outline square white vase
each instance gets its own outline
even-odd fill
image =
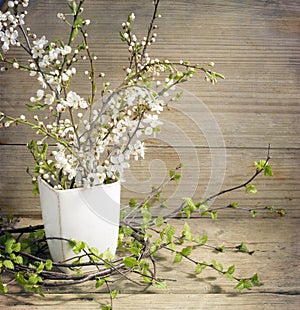
[[[120,195],[121,189],[120,182],[95,186],[88,189],[84,188],[79,188],[63,190],[56,190],[43,180],[40,177],[38,181],[39,185],[40,201],[42,210],[42,214],[45,230],[46,238],[56,238],[73,239],[86,242],[88,246],[97,248],[101,254],[108,250],[113,254],[115,254],[118,242],[118,237],[120,214]],[[68,261],[75,256],[68,242],[61,240],[48,239],[47,241],[52,259],[56,262],[72,262]]]

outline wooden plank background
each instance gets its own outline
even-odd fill
[[[209,273],[207,278],[195,280],[185,268],[175,271],[165,270],[168,276],[178,281],[165,291],[152,290],[149,294],[133,292],[125,285],[121,296],[116,303],[117,309],[241,309],[281,309],[288,305],[290,309],[298,309],[300,304],[299,293],[299,193],[300,143],[299,139],[300,1],[262,0],[175,0],[161,0],[160,13],[164,16],[159,22],[158,41],[149,52],[151,56],[173,60],[188,59],[195,63],[215,62],[217,70],[225,75],[227,79],[214,86],[204,82],[200,75],[187,84],[182,85],[184,98],[163,115],[166,125],[159,137],[149,142],[145,161],[139,163],[127,173],[128,182],[123,186],[122,200],[124,204],[132,197],[142,197],[152,184],[159,183],[170,169],[176,166],[180,160],[184,162],[182,181],[177,189],[171,188],[166,191],[166,196],[171,198],[171,207],[177,205],[181,197],[194,195],[195,199],[200,199],[212,192],[239,184],[248,178],[253,172],[253,161],[265,158],[268,145],[271,145],[271,162],[274,172],[274,178],[259,178],[256,183],[260,192],[255,196],[248,196],[240,191],[213,201],[217,207],[238,199],[245,207],[272,205],[287,210],[285,218],[250,218],[240,219],[241,213],[223,212],[217,222],[197,219],[192,220],[192,226],[208,232],[216,243],[228,241],[234,243],[247,239],[259,252],[254,258],[228,257],[238,261],[242,271],[252,270],[255,265],[263,276],[264,286],[248,294],[236,294],[226,280],[212,279]],[[85,7],[86,14],[92,21],[90,28],[90,47],[98,57],[96,64],[98,72],[105,72],[107,79],[117,86],[128,53],[117,36],[122,24],[130,11],[135,12],[138,35],[143,36],[152,13],[151,0],[123,0],[87,0]],[[26,173],[26,168],[32,161],[25,145],[32,135],[26,128],[14,127],[0,131],[0,206],[2,214],[10,214],[39,220],[41,215],[38,198],[31,194],[30,179]],[[92,309],[97,308],[103,297],[101,293],[90,292],[87,286],[81,290],[64,294],[56,291],[50,292],[46,301],[20,294],[5,299],[6,305],[34,309],[42,302],[46,308],[60,307]],[[15,115],[25,114],[24,102],[35,93],[36,85],[26,74],[18,75],[14,72],[0,72],[0,110]],[[56,19],[56,12],[66,12],[65,2],[57,0],[31,0],[28,19],[34,31],[54,39],[64,31],[64,26]],[[83,75],[78,74],[76,89],[86,94],[87,83]]]

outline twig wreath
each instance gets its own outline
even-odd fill
[[[35,188],[33,192],[38,193],[37,177],[41,177],[57,190],[95,186],[110,183],[122,177],[123,170],[129,167],[130,158],[139,159],[144,157],[144,143],[138,138],[142,135],[150,136],[159,131],[159,115],[170,102],[180,97],[180,93],[166,103],[167,92],[178,84],[189,81],[197,70],[202,71],[206,80],[215,83],[222,75],[213,71],[213,62],[206,66],[194,65],[187,61],[172,62],[168,60],[151,59],[147,51],[156,39],[159,0],[155,0],[153,13],[146,36],[139,42],[133,31],[134,14],[130,13],[126,22],[122,23],[121,39],[127,46],[129,53],[129,64],[125,71],[125,78],[117,89],[111,90],[109,82],[104,82],[101,92],[102,105],[100,109],[93,109],[97,91],[96,77],[104,78],[104,73],[96,74],[94,63],[95,58],[88,46],[87,28],[91,21],[82,17],[84,0],[66,1],[72,13],[68,14],[59,13],[57,17],[71,27],[67,44],[60,40],[49,42],[45,36],[39,37],[25,26],[26,8],[30,1],[8,1],[9,9],[5,12],[0,11],[0,36],[3,52],[0,56],[0,62],[4,63],[2,71],[13,69],[28,71],[30,75],[37,78],[40,88],[27,106],[32,113],[48,110],[50,114],[46,119],[34,114],[32,121],[24,115],[13,117],[0,112],[1,127],[8,127],[14,124],[22,124],[30,127],[42,136],[41,140],[28,142],[28,147],[35,160],[36,165],[30,173]],[[226,246],[215,247],[208,244],[208,235],[196,235],[191,230],[187,220],[196,212],[216,220],[219,209],[241,209],[255,217],[259,209],[243,209],[235,201],[223,207],[208,206],[208,202],[221,195],[244,188],[247,193],[256,193],[257,189],[252,182],[260,175],[272,176],[269,149],[266,159],[255,162],[255,172],[246,182],[219,192],[196,203],[192,198],[183,198],[178,207],[166,216],[154,216],[151,211],[153,204],[164,204],[161,194],[165,187],[172,182],[178,183],[181,165],[170,171],[168,179],[155,188],[141,201],[131,199],[128,205],[122,208],[117,254],[114,258],[110,252],[101,253],[81,240],[59,238],[53,237],[69,244],[74,253],[74,258],[60,263],[49,258],[47,243],[43,225],[15,228],[13,218],[0,218],[0,271],[4,276],[0,283],[0,293],[7,293],[9,286],[16,283],[27,290],[43,296],[43,288],[73,285],[93,280],[96,287],[107,286],[111,303],[101,308],[110,310],[119,291],[110,289],[111,283],[124,279],[145,287],[153,285],[159,288],[166,288],[168,279],[160,277],[155,258],[162,249],[174,257],[173,262],[178,263],[184,260],[191,262],[197,275],[207,267],[236,282],[235,288],[241,290],[260,285],[257,274],[242,278],[235,276],[235,264],[226,268],[214,260],[208,262],[193,258],[193,249],[200,247],[224,253]],[[91,87],[90,97],[86,100],[74,91],[69,91],[71,79],[76,73],[75,65],[82,52],[89,65],[87,72]],[[14,59],[8,59],[6,54],[12,46],[21,47],[31,58],[26,65]],[[168,221],[176,215],[186,219],[180,232]],[[234,251],[253,254],[243,242],[233,247]],[[56,148],[49,156],[48,140],[56,142]],[[283,215],[284,211],[269,207],[264,210]],[[85,272],[82,267],[93,266],[93,271]],[[139,275],[138,280],[132,278],[132,274]],[[65,273],[66,269],[73,272]]]

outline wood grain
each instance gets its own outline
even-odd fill
[[[161,290],[151,287],[145,290],[124,280],[119,282],[111,287],[118,289],[120,293],[114,304],[116,309],[140,309],[142,304],[145,309],[189,309],[238,309],[242,308],[253,309],[257,306],[262,309],[282,309],[284,303],[288,303],[290,309],[296,309],[299,304],[299,244],[298,235],[294,228],[299,221],[288,216],[288,218],[281,218],[241,219],[232,226],[232,219],[223,219],[215,221],[207,219],[193,219],[188,222],[193,232],[200,235],[205,233],[209,235],[208,244],[214,246],[226,245],[235,246],[246,238],[248,248],[255,251],[253,255],[238,253],[228,250],[224,253],[216,253],[208,249],[200,247],[193,250],[192,259],[208,261],[214,259],[226,268],[235,263],[237,275],[251,276],[254,272],[258,272],[262,286],[257,287],[251,292],[238,293],[233,288],[234,283],[225,277],[220,277],[214,272],[207,269],[202,274],[197,276],[193,273],[194,265],[186,261],[173,265],[173,256],[166,253],[160,253],[156,258],[157,267],[160,275],[168,279],[168,288]],[[46,291],[46,298],[42,299],[36,296],[29,297],[17,288],[12,288],[11,293],[0,297],[2,306],[24,309],[41,306],[62,309],[67,306],[74,308],[95,309],[101,304],[108,302],[105,288],[95,289],[93,283],[63,288],[52,288]],[[183,221],[177,219],[172,221],[178,233],[182,231]],[[37,224],[39,220],[23,219],[20,225],[28,223]]]
[[[197,200],[202,200],[210,195],[227,188],[242,184],[252,176],[255,171],[253,161],[265,158],[267,151],[263,149],[227,149],[225,154],[222,149],[185,148],[157,147],[153,145],[147,149],[146,159],[137,163],[133,162],[133,166],[126,174],[127,182],[123,184],[122,193],[122,205],[126,205],[130,198],[143,199],[147,193],[151,191],[151,186],[161,184],[168,176],[169,169],[174,169],[181,161],[186,163],[181,170],[181,180],[178,186],[173,185],[166,188],[164,194],[164,198],[170,198],[170,207],[174,208],[180,204],[182,197],[193,197]],[[214,202],[216,206],[222,206],[234,201],[240,201],[243,206],[260,208],[272,205],[278,208],[283,208],[298,215],[299,185],[298,171],[299,163],[299,151],[289,151],[276,149],[271,151],[274,176],[270,177],[260,176],[254,183],[258,188],[258,194],[254,195],[245,194],[244,189],[222,196]],[[30,176],[26,172],[26,167],[30,165],[32,161],[31,156],[24,146],[0,146],[1,155],[3,159],[0,164],[1,173],[0,177],[1,183],[0,193],[2,211],[8,214],[37,217],[41,215],[38,197],[31,193],[32,188]]]
[[[119,287],[121,293],[115,302],[115,309],[299,309],[300,302],[299,261],[300,143],[299,138],[300,26],[300,1],[260,0],[213,0],[161,0],[160,11],[163,17],[159,22],[158,39],[150,52],[150,56],[174,60],[188,59],[195,63],[216,62],[216,70],[226,75],[226,79],[214,86],[205,83],[200,75],[188,84],[183,84],[184,98],[162,116],[165,123],[164,131],[154,140],[148,141],[145,161],[137,163],[127,174],[128,182],[123,186],[122,199],[123,205],[133,196],[140,199],[151,185],[160,182],[179,161],[184,161],[182,181],[177,190],[173,186],[166,190],[166,197],[171,197],[170,207],[174,208],[183,196],[193,196],[198,200],[210,193],[242,183],[253,173],[253,161],[265,158],[267,146],[271,145],[271,164],[275,173],[272,178],[259,177],[255,183],[259,190],[258,195],[245,195],[243,190],[220,197],[213,202],[216,207],[223,206],[233,201],[239,201],[244,208],[270,206],[287,209],[287,217],[279,218],[263,213],[255,219],[238,211],[221,211],[216,223],[207,219],[193,218],[190,223],[195,229],[209,234],[210,242],[217,244],[229,243],[234,244],[249,240],[249,247],[257,249],[252,258],[231,253],[217,256],[224,264],[235,263],[242,274],[254,270],[259,271],[263,285],[250,292],[239,294],[234,291],[230,281],[208,273],[197,278],[191,273],[192,267],[186,264],[170,269],[171,262],[161,257],[159,263],[166,277],[176,279],[166,291],[151,289],[144,292],[124,282]],[[129,12],[134,11],[139,35],[143,37],[151,12],[151,1],[125,0],[91,0],[86,2],[85,11],[92,21],[90,28],[90,47],[98,57],[96,64],[97,72],[106,72],[106,78],[115,86],[119,84],[127,58],[126,48],[118,38],[121,23],[126,19]],[[26,174],[26,167],[33,162],[25,146],[27,141],[34,136],[27,128],[11,127],[0,132],[0,202],[1,214],[13,214],[24,217],[31,223],[39,222],[41,215],[38,198],[32,196],[30,179]],[[0,296],[1,306],[19,309],[36,309],[41,306],[45,309],[98,309],[108,297],[88,284],[65,291],[55,289],[47,292],[45,300],[14,290],[8,296]],[[35,92],[36,84],[26,73],[18,75],[13,72],[0,73],[0,110],[15,115],[26,114],[24,105]],[[65,26],[57,21],[56,12],[66,12],[65,1],[53,0],[31,0],[28,21],[39,35],[46,33],[51,41],[65,30]],[[83,74],[78,74],[75,88],[82,94],[87,94],[87,81]],[[200,252],[195,254],[202,258],[211,258],[211,254]],[[182,223],[179,218],[174,223],[179,230]],[[78,64],[78,72],[83,70],[83,64]]]

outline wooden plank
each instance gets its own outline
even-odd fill
[[[242,191],[214,200],[214,206],[218,207],[239,200],[244,208],[272,205],[288,210],[287,216],[283,218],[267,218],[262,214],[255,220],[240,211],[221,212],[216,223],[206,219],[192,219],[190,224],[202,233],[208,233],[212,244],[235,243],[248,240],[250,248],[256,248],[255,254],[250,257],[234,253],[213,255],[227,266],[233,261],[238,267],[238,272],[247,273],[254,269],[259,271],[263,285],[250,292],[239,294],[232,290],[232,283],[209,272],[196,279],[191,272],[191,266],[185,263],[174,269],[170,269],[171,260],[160,259],[158,263],[166,277],[177,279],[175,283],[171,282],[168,289],[162,291],[154,289],[144,292],[123,281],[120,285],[121,293],[115,302],[115,309],[279,309],[298,309],[300,304],[299,270],[299,154],[299,66],[300,48],[299,33],[300,1],[267,1],[177,0],[176,5],[170,0],[163,0],[159,11],[165,17],[159,21],[158,41],[149,55],[156,57],[173,59],[188,59],[196,63],[214,61],[217,65],[216,69],[226,75],[226,80],[219,83],[214,87],[204,83],[198,78],[183,86],[185,97],[182,104],[173,106],[175,110],[164,113],[166,128],[161,137],[150,143],[146,160],[131,170],[132,176],[124,188],[122,197],[123,205],[131,196],[141,197],[146,188],[162,179],[164,175],[180,161],[184,161],[183,182],[179,188],[177,200],[194,192],[196,200],[203,197],[210,179],[214,189],[220,185],[225,188],[241,183],[252,171],[251,162],[265,157],[265,148],[270,142],[274,177],[269,179],[259,178],[256,183],[260,190],[257,196],[245,196]],[[148,20],[151,16],[151,3],[143,3],[137,0],[125,1],[89,0],[84,8],[92,21],[90,28],[94,42],[89,45],[98,57],[96,67],[99,72],[105,72],[107,78],[116,86],[122,73],[122,66],[126,64],[126,47],[121,45],[118,36],[120,25],[130,11],[134,11],[137,17],[136,24],[140,29],[146,29]],[[38,200],[31,195],[30,181],[25,172],[25,167],[32,162],[24,146],[31,136],[28,130],[12,127],[0,133],[0,205],[2,213],[30,216],[39,219],[41,215]],[[44,299],[15,291],[11,295],[0,296],[1,307],[20,309],[36,309],[41,306],[47,309],[97,309],[102,304],[108,302],[107,296],[88,284],[67,290],[50,290]],[[25,99],[33,95],[36,84],[28,79],[27,73],[19,76],[12,72],[4,75],[0,71],[0,109],[15,115],[24,114]],[[46,32],[51,40],[61,33],[65,27],[57,21],[56,13],[66,11],[65,2],[56,0],[31,1],[32,14],[27,19],[33,23],[32,29],[41,34]],[[79,74],[76,88],[84,95],[87,91],[84,76]],[[213,258],[208,252],[197,251],[196,255],[202,259]],[[166,196],[174,194],[174,187],[166,191]],[[179,229],[182,221],[176,220],[175,225]],[[78,64],[78,71],[83,70],[83,64]]]
[[[299,310],[300,298],[297,296],[281,296],[274,294],[257,294],[253,293],[247,294],[234,294],[230,295],[224,294],[189,294],[175,295],[171,293],[166,295],[150,294],[122,294],[114,301],[114,309],[131,309],[138,310],[142,308],[146,310],[159,309],[178,309],[192,310],[221,309],[229,309],[238,310],[242,309],[251,310],[257,308],[267,310],[281,310],[287,306],[289,310]],[[17,310],[33,310],[42,308],[45,309],[74,309],[99,309],[100,305],[105,305],[109,303],[109,300],[101,294],[87,294],[85,297],[79,294],[59,295],[49,295],[47,294],[45,298],[33,296],[29,299],[27,295],[9,296],[4,304],[7,307],[12,307]]]
[[[200,2],[195,1],[181,1],[174,7],[167,1],[162,2],[160,10],[165,17],[160,22],[158,42],[153,47],[153,55],[174,59],[185,57],[199,63],[213,60],[219,64],[218,69],[226,75],[227,79],[213,88],[197,79],[183,87],[188,90],[212,112],[221,129],[227,146],[246,146],[263,147],[269,143],[275,147],[299,147],[299,128],[298,124],[299,110],[298,100],[299,96],[298,78],[299,64],[299,48],[297,16],[299,16],[299,1],[295,1],[291,4],[258,1],[241,3],[234,1],[224,3],[219,0],[213,3],[206,1]],[[98,56],[96,67],[98,71],[105,71],[108,79],[112,79],[116,86],[122,73],[122,67],[126,62],[126,47],[119,42],[118,35],[120,24],[127,16],[128,11],[132,10],[136,11],[138,28],[147,29],[147,20],[151,14],[151,5],[141,6],[138,1],[132,1],[128,4],[116,2],[107,4],[107,1],[90,1],[86,6],[86,13],[91,16],[93,22],[90,27],[91,35],[95,41],[91,46]],[[14,92],[10,92],[10,84],[16,80],[16,74],[0,74],[1,98],[1,109],[16,115],[24,113],[24,100],[33,95],[32,90],[36,83],[30,80],[25,73],[20,76]],[[51,38],[61,33],[66,28],[57,21],[56,14],[50,14],[42,21],[35,17],[46,11],[65,10],[65,2],[53,1],[40,1],[32,4],[34,11],[28,19],[39,32],[51,30]],[[1,143],[25,143],[30,136],[28,130],[23,131],[12,129],[1,132]],[[86,94],[87,80],[79,74],[77,89]],[[184,131],[190,131],[189,124],[182,114],[177,121],[186,123]],[[288,72],[288,78],[282,78],[282,72]],[[181,108],[184,112],[188,108],[183,104]],[[201,126],[201,117],[196,123]],[[84,68],[79,64],[79,70]],[[246,112],[248,117],[243,117]]]
[[[300,146],[298,137],[300,133],[298,123],[300,107],[282,107],[274,108],[272,107],[251,105],[252,109],[247,111],[242,105],[232,108],[226,106],[217,108],[213,111],[206,102],[199,97],[187,94],[180,103],[173,104],[170,111],[167,111],[161,115],[161,119],[164,123],[162,126],[162,130],[157,136],[157,144],[162,145],[166,142],[182,146],[191,146],[206,147],[207,145],[211,147],[250,147],[265,148],[269,144],[275,148],[299,148]],[[11,128],[1,129],[0,138],[0,144],[24,144],[33,139],[38,139],[37,135],[24,126],[11,126]],[[27,112],[14,107],[11,114],[18,116]],[[158,143],[161,138],[162,142]]]
[[[250,276],[257,271],[262,285],[248,292],[239,293],[233,289],[234,283],[227,279],[217,275],[214,271],[206,270],[198,276],[193,274],[194,266],[188,262],[172,265],[173,257],[165,253],[161,253],[156,259],[158,271],[161,276],[175,281],[168,282],[168,288],[163,290],[150,288],[146,291],[126,281],[121,281],[112,286],[119,290],[120,294],[115,302],[116,309],[134,309],[133,303],[140,307],[140,303],[147,309],[155,309],[161,307],[166,309],[177,304],[176,309],[193,309],[200,302],[201,307],[196,309],[205,309],[210,306],[216,309],[229,307],[231,302],[236,310],[243,305],[250,308],[258,304],[265,309],[280,309],[284,303],[289,303],[289,309],[297,309],[296,305],[299,305],[299,295],[300,291],[299,280],[299,240],[295,229],[299,224],[299,218],[288,217],[277,219],[271,218],[257,219],[241,218],[232,225],[232,220],[224,219],[213,221],[206,219],[192,219],[188,221],[193,233],[209,234],[208,244],[214,246],[226,245],[234,246],[247,239],[247,246],[256,252],[251,256],[229,250],[224,253],[215,253],[209,249],[201,248],[195,249],[191,257],[195,259],[209,261],[214,258],[226,268],[235,263],[238,275]],[[104,289],[95,289],[92,283],[62,289],[54,288],[47,290],[45,299],[23,293],[14,288],[10,294],[0,296],[1,304],[5,306],[16,306],[21,308],[43,306],[54,306],[58,309],[69,304],[71,308],[75,302],[84,308],[93,309],[96,303],[102,303],[107,300]],[[179,234],[183,226],[183,220],[172,220]],[[34,225],[39,222],[31,219],[25,219],[20,224],[30,223]]]
[[[134,164],[127,174],[127,182],[123,184],[122,195],[122,205],[126,204],[130,198],[143,199],[146,193],[150,191],[152,185],[159,185],[168,175],[168,171],[177,166],[179,162],[183,162],[182,177],[178,187],[172,186],[165,189],[165,198],[172,198],[170,206],[178,205],[182,197],[194,196],[197,201],[220,190],[241,184],[247,180],[254,172],[253,161],[265,158],[267,150],[245,149],[227,149],[226,153],[224,149],[178,148],[166,147],[162,149],[153,145],[148,148],[145,160],[132,163]],[[298,214],[299,184],[299,158],[300,154],[298,150],[284,150],[276,149],[271,151],[272,158],[271,162],[274,172],[273,178],[259,177],[255,183],[260,191],[257,195],[245,195],[244,190],[240,190],[231,194],[227,194],[216,201],[214,205],[219,206],[235,201],[240,201],[244,207],[265,207],[271,205]],[[1,159],[0,164],[0,184],[1,210],[6,214],[13,214],[23,216],[40,216],[39,199],[31,194],[32,187],[30,178],[26,172],[26,167],[32,164],[31,156],[24,146],[0,146]]]

